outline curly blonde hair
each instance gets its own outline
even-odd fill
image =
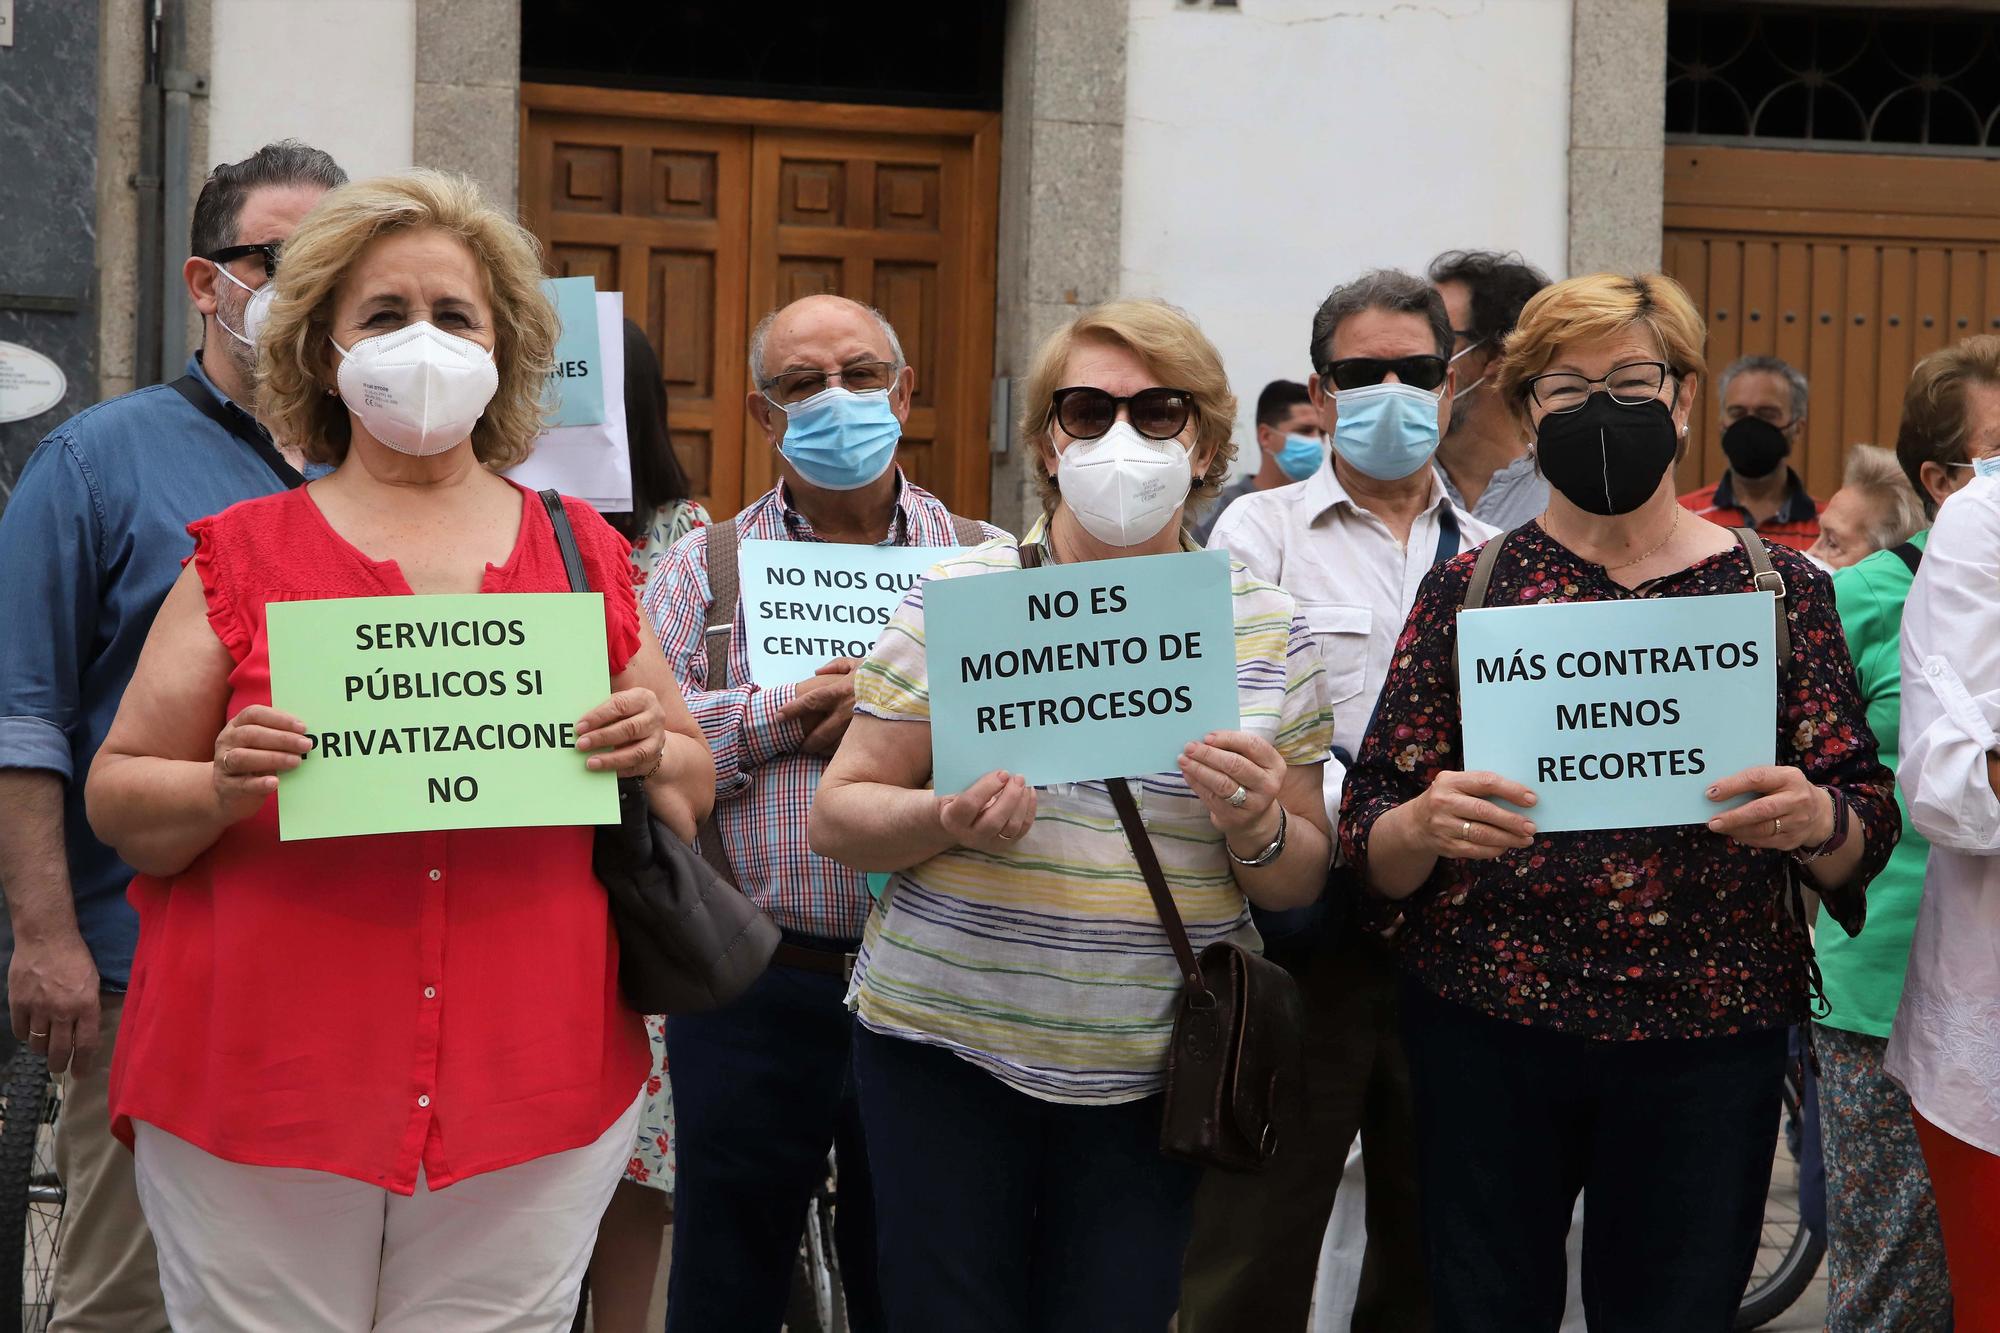
[[[343,186],[324,195],[287,242],[274,282],[276,291],[258,348],[259,416],[279,440],[296,444],[313,463],[339,464],[350,445],[350,418],[344,402],[330,392],[337,354],[331,344],[333,307],[338,285],[369,245],[382,236],[405,230],[436,228],[464,242],[482,272],[493,315],[498,389],[470,435],[475,456],[490,469],[502,470],[525,459],[543,426],[545,388],[559,331],[559,319],[542,289],[540,248],[534,237],[486,201],[478,185],[464,176],[423,169]]]
[[[1232,434],[1237,405],[1217,350],[1186,313],[1160,300],[1120,299],[1092,307],[1049,336],[1037,352],[1025,381],[1017,434],[1021,446],[1036,460],[1035,475],[1045,513],[1053,513],[1061,492],[1044,463],[1053,444],[1049,437],[1055,391],[1065,386],[1068,358],[1078,343],[1092,340],[1120,345],[1133,352],[1162,385],[1185,390],[1193,397],[1196,437],[1191,451],[1198,455],[1204,447],[1214,448],[1203,475],[1196,479],[1191,496],[1205,499],[1219,492],[1237,453]]]
[[[1569,278],[1542,289],[1525,304],[1515,328],[1505,341],[1503,357],[1495,373],[1498,392],[1519,417],[1527,418],[1530,392],[1528,381],[1544,371],[1563,348],[1619,335],[1637,326],[1649,330],[1675,377],[1693,374],[1706,381],[1704,319],[1685,290],[1675,280],[1662,274],[1621,275],[1604,273]]]

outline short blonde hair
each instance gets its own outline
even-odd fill
[[[1061,491],[1044,464],[1044,450],[1054,450],[1050,436],[1054,393],[1065,385],[1067,362],[1078,344],[1091,341],[1108,342],[1129,349],[1164,386],[1185,390],[1193,397],[1196,435],[1191,452],[1199,454],[1205,446],[1214,450],[1203,475],[1195,479],[1194,495],[1206,498],[1218,493],[1237,454],[1232,432],[1237,405],[1218,351],[1186,313],[1160,300],[1120,299],[1089,308],[1049,336],[1037,352],[1026,379],[1018,425],[1018,442],[1036,460],[1035,475],[1045,513],[1054,513]]]
[[[560,325],[543,289],[539,246],[532,236],[488,202],[472,179],[431,170],[419,170],[345,186],[327,193],[286,243],[275,279],[276,292],[258,349],[259,415],[280,441],[298,446],[313,463],[337,464],[345,458],[350,441],[350,418],[342,399],[328,393],[336,353],[331,344],[333,305],[339,283],[367,247],[383,235],[432,227],[453,234],[467,246],[483,275],[493,314],[498,389],[471,434],[475,456],[496,471],[525,459],[544,423],[543,397]]]
[[[1571,278],[1544,288],[1528,301],[1513,332],[1507,338],[1495,381],[1502,397],[1518,415],[1527,416],[1530,393],[1528,381],[1543,372],[1563,349],[1576,344],[1619,336],[1638,326],[1650,332],[1675,376],[1706,376],[1704,322],[1684,288],[1664,274],[1619,275],[1604,273]]]
[[[1892,450],[1873,445],[1856,443],[1845,453],[1842,489],[1854,490],[1877,505],[1880,516],[1869,535],[1873,549],[1887,549],[1908,540],[1927,525],[1925,508]]]

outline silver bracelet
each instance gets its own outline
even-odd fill
[[[1286,846],[1288,822],[1287,809],[1279,804],[1280,819],[1278,830],[1272,842],[1254,858],[1245,858],[1237,855],[1225,837],[1224,842],[1225,850],[1234,863],[1241,866],[1256,868],[1270,865],[1281,857]]]

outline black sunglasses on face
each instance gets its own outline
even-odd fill
[[[1396,358],[1349,357],[1331,361],[1321,370],[1322,378],[1331,381],[1338,390],[1349,390],[1379,384],[1393,371],[1400,382],[1425,390],[1435,390],[1445,381],[1448,364],[1444,358],[1432,354]]]
[[[281,246],[275,243],[255,243],[221,248],[201,257],[220,265],[254,254],[262,255],[266,279],[274,277]]]
[[[1126,408],[1131,425],[1143,437],[1160,442],[1177,437],[1185,428],[1194,410],[1193,395],[1187,391],[1165,387],[1148,388],[1128,397],[1116,397],[1098,387],[1074,386],[1056,390],[1052,397],[1052,417],[1073,440],[1091,440],[1102,436],[1115,424],[1120,407]]]

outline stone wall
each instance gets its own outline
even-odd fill
[[[1569,199],[1570,213],[1569,271],[1573,274],[1650,271],[1660,266],[1663,216],[1664,128],[1667,0],[1575,0],[1573,13]]]
[[[520,0],[421,0],[417,7],[414,160],[418,165],[463,172],[480,181],[495,202],[509,209],[517,204],[520,60]]]

